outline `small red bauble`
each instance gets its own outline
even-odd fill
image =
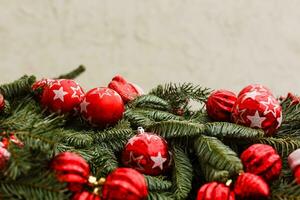
[[[76,106],[78,106],[83,99],[84,95],[84,93],[82,89],[74,80],[64,79],[59,79],[61,80],[56,80],[49,83],[45,86],[41,100],[41,104],[45,107],[49,108],[52,112],[60,113],[64,114],[73,111]]]
[[[266,135],[270,135],[274,134],[281,125],[282,117],[282,110],[281,106],[277,100],[271,95],[266,93],[262,93],[255,90],[254,91],[246,93],[238,97],[232,111],[232,116],[235,123],[243,125],[254,128],[260,128],[265,131]]]
[[[245,168],[245,171],[248,172],[258,175],[264,178],[266,181],[270,181],[279,177],[282,167],[282,162],[280,157],[272,146],[263,144],[256,144],[252,145],[244,151],[241,155],[241,159]]]
[[[10,152],[6,149],[7,146],[1,142],[0,143],[0,170],[2,170],[6,168],[7,164],[7,163],[9,160],[11,156]]]
[[[109,84],[108,87],[116,91],[122,98],[125,103],[130,101],[141,95],[142,91],[139,87],[133,84],[126,81],[122,76],[118,75],[116,76],[115,76]]]
[[[81,189],[80,185],[85,184],[88,182],[89,175],[90,173],[90,169],[88,163],[79,155],[75,153],[68,152],[64,152],[59,154],[55,156],[51,162],[51,168],[55,171],[57,179],[62,182],[66,182],[70,184],[68,188],[72,191],[76,191]]]
[[[230,188],[225,185],[221,183],[213,182],[203,185],[199,190],[197,196],[197,200],[234,200],[235,198],[235,197],[234,193],[230,191]]]
[[[206,109],[209,116],[215,120],[220,121],[230,121],[232,108],[235,103],[237,98],[235,94],[232,92],[225,90],[216,90],[218,91],[214,91],[208,98],[206,104]]]
[[[102,188],[102,198],[105,200],[143,200],[147,198],[148,192],[147,184],[145,179],[144,176],[137,171],[133,169],[129,168],[119,168],[109,174]]]
[[[243,174],[239,175],[235,183],[234,190],[235,194],[237,198],[245,200],[247,199],[251,200],[255,199],[260,200],[266,198],[268,198],[270,194],[270,190],[269,187],[265,181],[260,177],[254,174],[250,173],[241,173]]]
[[[255,91],[263,93],[266,93],[273,96],[272,91],[268,88],[260,84],[252,84],[250,85],[249,85],[242,89],[238,95],[238,97],[246,93]]]
[[[5,105],[5,101],[4,97],[0,92],[0,112],[4,109]]]
[[[97,195],[89,192],[87,191],[81,191],[83,192],[79,192],[75,193],[75,194],[72,198],[72,200],[101,200],[100,196]]]
[[[87,92],[83,100],[80,105],[80,111],[82,116],[86,120],[92,125],[102,127],[113,124],[117,122],[122,118],[124,111],[124,104],[120,95],[115,91],[109,88],[103,87],[95,88]]]
[[[170,155],[168,151],[168,146],[166,141],[161,137],[157,135],[149,133],[144,133],[144,130],[141,128],[139,128],[139,134],[131,138],[126,145],[123,151],[122,156],[122,161],[125,166],[133,168],[140,172],[144,174],[153,175],[159,175],[168,169],[170,161]]]
[[[52,79],[48,79],[44,78],[44,79],[39,80],[34,83],[31,88],[32,88],[32,90],[35,94],[36,95],[40,98],[42,97],[42,94],[46,86],[49,86],[52,82],[56,81]]]
[[[288,156],[288,162],[291,169],[298,184],[300,184],[300,149],[298,149],[294,151]]]

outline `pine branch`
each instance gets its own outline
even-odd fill
[[[184,151],[179,147],[174,146],[173,148],[173,152],[174,164],[172,176],[174,185],[173,186],[174,193],[175,199],[179,200],[187,198],[192,188],[193,171],[193,167],[188,157]]]
[[[31,90],[31,85],[35,82],[36,78],[33,76],[27,77],[29,76],[24,76],[19,79],[11,83],[2,85],[0,87],[0,92],[5,98],[6,99],[14,99],[18,97],[23,96],[30,94]]]
[[[171,200],[175,199],[173,198],[171,193],[167,192],[161,192],[163,193],[155,192],[149,192],[147,199],[148,200]]]
[[[134,109],[133,112],[141,114],[150,119],[157,122],[161,121],[174,120],[183,120],[183,118],[181,117],[168,112],[156,110],[137,109],[136,109]]]
[[[70,72],[59,76],[57,79],[74,79],[80,75],[86,70],[84,66],[82,65],[80,65],[80,66]]]
[[[137,97],[137,98],[129,103],[128,107],[131,108],[149,108],[161,110],[170,110],[171,108],[168,102],[154,95],[144,95]]]
[[[172,186],[172,182],[171,182],[167,180],[164,180],[167,178],[163,177],[156,177],[145,175],[144,176],[147,182],[148,188],[148,190],[153,192],[154,191],[161,191],[159,192],[169,190]]]
[[[230,177],[229,175],[229,172],[225,170],[219,170],[212,167],[209,163],[202,162],[200,163],[202,171],[206,181],[209,182],[217,181],[218,182],[226,183],[227,179],[228,181]]]
[[[137,127],[142,126],[140,127],[145,127],[149,126],[153,123],[155,122],[142,114],[137,112],[133,112],[135,111],[131,109],[129,109],[127,110],[126,111],[124,115],[125,119],[126,119],[133,125],[131,126]]]
[[[241,161],[238,157],[237,154],[228,147],[224,145],[221,141],[214,137],[203,136],[199,136],[195,141],[194,146],[194,148],[199,160],[199,162],[203,162],[207,163],[214,168],[218,170],[225,170],[229,172],[230,176],[236,175],[242,171],[243,170],[243,166]]]
[[[82,131],[80,132],[72,130],[67,130],[69,131],[64,131],[64,134],[62,138],[61,139],[62,142],[70,146],[73,146],[79,148],[84,148],[89,147],[93,144],[94,140],[92,136],[87,132]]]
[[[271,199],[274,200],[300,200],[300,186],[296,183],[294,182],[290,183],[284,182],[279,183],[276,187],[272,187],[271,193],[272,195]]]

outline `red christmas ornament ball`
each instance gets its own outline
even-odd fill
[[[272,146],[263,144],[255,144],[253,145],[252,145],[244,151],[241,155],[241,159],[244,166],[246,172],[249,172],[262,177],[267,181],[270,181],[275,179],[278,178],[281,172],[282,166],[282,162],[280,157]]]
[[[140,133],[129,140],[124,149],[122,155],[122,161],[125,166],[133,168],[140,172],[144,174],[153,175],[160,175],[168,169],[170,161],[170,156],[167,143],[163,138],[157,135],[150,133],[145,133],[142,128],[139,131]]]
[[[83,192],[79,192],[75,193],[75,194],[72,198],[72,200],[101,200],[100,196],[97,195],[89,192],[87,191],[81,191]]]
[[[143,93],[142,89],[138,86],[129,82],[126,81],[122,76],[118,75],[116,76],[115,76],[109,84],[108,87],[116,91],[122,98],[125,103],[130,101],[134,99],[138,96],[139,96]]]
[[[82,89],[74,80],[64,79],[59,79],[61,80],[56,80],[49,83],[45,86],[41,100],[41,104],[45,107],[46,107],[53,112],[55,112],[59,114],[64,113],[62,114],[69,113],[74,110],[75,107],[78,106],[83,99],[84,95],[84,93]]]
[[[282,110],[281,106],[277,100],[273,96],[266,93],[262,93],[255,90],[244,94],[238,97],[236,102],[233,107],[232,114],[233,120],[235,123],[254,128],[259,128],[263,129],[266,135],[270,135],[274,134],[281,125],[282,117]]]
[[[239,97],[246,93],[255,91],[263,93],[266,93],[273,96],[272,91],[268,88],[260,84],[253,84],[249,85],[242,89],[238,95],[238,97]]]
[[[1,142],[0,143],[0,171],[6,168],[8,162],[11,156],[10,152],[6,149],[7,146]]]
[[[247,199],[251,200],[255,199],[259,200],[267,198],[270,196],[270,190],[268,185],[261,177],[251,173],[241,173],[243,174],[239,175],[235,183],[234,190],[235,194],[237,198],[245,200]]]
[[[87,92],[83,100],[80,105],[80,112],[84,119],[88,121],[92,125],[102,127],[109,125],[114,124],[120,120],[123,116],[124,110],[124,104],[120,95],[115,91],[109,88],[103,87],[95,88]]]
[[[81,190],[80,184],[81,185],[85,184],[88,182],[88,178],[90,173],[90,169],[88,163],[79,155],[75,153],[69,152],[65,152],[59,154],[55,156],[51,162],[51,168],[55,171],[57,179],[62,182],[66,182],[69,183],[69,189],[72,191],[76,191]]]
[[[230,121],[231,119],[231,114],[233,106],[235,103],[237,99],[236,95],[232,92],[225,90],[217,90],[212,93],[208,98],[206,104],[206,109],[209,116],[215,120],[220,121]]]
[[[44,78],[42,79],[37,81],[33,84],[31,88],[32,88],[32,90],[35,94],[36,95],[40,98],[42,97],[42,94],[46,86],[48,86],[56,80]]]
[[[146,181],[143,175],[141,174],[137,171],[133,169],[129,168],[119,168],[109,174],[102,188],[102,198],[105,200],[143,200],[147,199],[148,194],[148,190]]]
[[[294,175],[295,179],[299,185],[300,183],[300,149],[298,149],[294,151],[288,156],[288,163]]]
[[[4,97],[0,92],[0,112],[4,109],[5,105],[5,101]]]
[[[213,182],[203,185],[199,190],[197,196],[197,200],[235,200],[235,197],[234,192],[230,191],[230,188],[225,185],[221,183]]]

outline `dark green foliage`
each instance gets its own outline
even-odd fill
[[[59,76],[58,79],[74,79],[80,75],[84,72],[85,72],[86,69],[85,68],[83,65],[80,65],[79,67],[75,69],[70,72]]]
[[[172,186],[172,182],[168,180],[165,180],[168,178],[164,177],[155,177],[147,175],[145,175],[145,178],[147,182],[149,192],[150,191],[162,191],[169,190]]]
[[[224,183],[226,183],[226,181],[230,179],[229,171],[216,169],[209,164],[210,163],[201,162],[201,169],[205,178],[206,181],[209,182],[216,181]]]
[[[134,107],[141,108],[139,107],[146,108],[154,108],[160,110],[170,110],[171,108],[170,104],[165,100],[154,95],[143,95],[130,102],[128,106],[129,107]]]

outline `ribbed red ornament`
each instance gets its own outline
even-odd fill
[[[249,85],[242,89],[238,95],[238,97],[246,93],[254,91],[265,93],[269,93],[267,94],[274,96],[272,93],[272,91],[268,88],[267,87],[260,84],[253,84]]]
[[[88,178],[90,173],[90,169],[88,164],[80,155],[73,153],[69,152],[65,152],[59,154],[52,159],[51,164],[51,168],[55,171],[57,179],[62,182],[65,182],[70,184],[69,189],[72,191],[77,191],[81,189],[80,185],[85,184],[88,182]]]
[[[7,146],[1,142],[0,143],[0,171],[6,168],[7,166],[7,164],[11,156],[10,152],[7,149],[6,150]]]
[[[197,200],[234,200],[235,198],[235,196],[233,192],[229,190],[231,189],[225,185],[224,184],[215,182],[211,182],[204,185],[199,189],[197,197]]]
[[[116,91],[122,98],[125,103],[130,101],[141,95],[142,91],[137,85],[131,83],[126,81],[122,76],[118,75],[116,76],[115,76],[109,84],[108,87]]]
[[[87,191],[81,191],[83,192],[79,192],[75,193],[75,194],[72,198],[72,200],[101,200],[100,196],[97,195],[89,192]]]
[[[122,161],[125,166],[133,168],[140,172],[144,174],[153,175],[159,175],[166,171],[169,167],[170,161],[170,155],[168,149],[168,145],[166,141],[162,137],[152,133],[143,132],[145,131],[141,128],[139,128],[139,134],[134,136],[129,140],[124,149],[122,155]]]
[[[300,183],[300,149],[298,149],[294,151],[288,156],[288,163],[294,175],[295,179],[299,185]]]
[[[148,190],[146,182],[144,176],[137,171],[133,169],[129,168],[119,168],[109,174],[102,188],[102,198],[105,200],[143,200],[147,199],[148,194]]]
[[[237,179],[235,184],[234,189],[235,194],[238,199],[247,200],[259,200],[267,198],[270,196],[270,190],[268,184],[260,177],[254,174],[248,173],[241,173],[243,174],[239,175]]]
[[[231,119],[231,114],[233,106],[235,103],[237,98],[235,94],[232,92],[225,90],[216,90],[218,91],[214,91],[208,98],[206,104],[206,109],[209,116],[215,120],[220,121],[230,121]]]
[[[5,105],[5,101],[4,97],[0,92],[0,112],[4,109]]]
[[[278,178],[281,172],[282,166],[282,162],[280,157],[272,146],[263,144],[256,144],[252,145],[244,151],[241,155],[241,159],[243,163],[246,172],[249,172],[258,175],[262,177],[267,181],[270,181],[275,179]]]

